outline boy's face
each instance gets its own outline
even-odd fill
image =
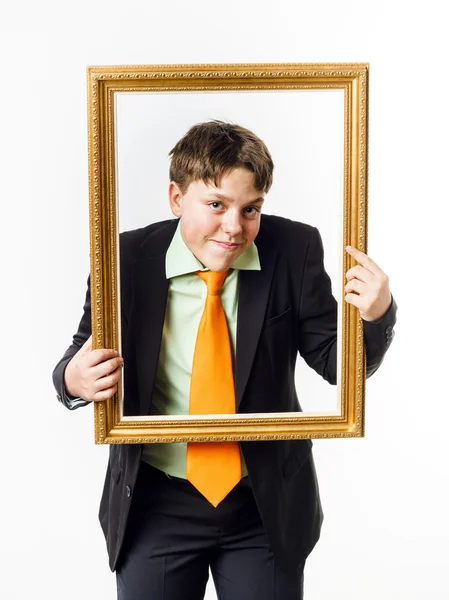
[[[212,184],[206,185],[201,179],[191,182],[185,195],[182,195],[176,183],[171,182],[169,186],[169,200],[171,209],[174,215],[181,218],[181,233],[186,244],[199,261],[210,270],[220,272],[226,271],[237,258],[244,253],[257,236],[260,225],[260,213],[265,194],[255,189],[253,173],[244,168],[237,168],[222,177],[220,187],[216,187]]]

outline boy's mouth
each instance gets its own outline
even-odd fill
[[[223,242],[215,240],[211,240],[214,242],[219,246],[227,250],[234,250],[240,246],[240,244],[234,243]]]

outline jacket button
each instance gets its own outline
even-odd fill
[[[131,497],[131,488],[128,484],[125,489],[126,495],[128,498]]]
[[[385,332],[387,335],[391,334],[391,333],[393,329],[394,328],[390,325],[386,328]]]

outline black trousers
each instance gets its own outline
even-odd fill
[[[293,572],[285,573],[277,565],[267,539],[256,503],[247,477],[243,478],[227,497],[215,508],[187,481],[169,477],[164,473],[142,462],[132,501],[122,555],[116,572],[118,600],[203,600],[210,568],[219,600],[303,600],[303,563]]]

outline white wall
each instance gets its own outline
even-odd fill
[[[447,599],[448,595],[449,542],[447,460],[448,391],[445,374],[449,334],[447,313],[448,125],[446,61],[447,49],[443,2],[380,1],[376,2],[265,0],[213,2],[119,2],[95,0],[70,4],[46,0],[12,4],[2,11],[0,26],[1,87],[0,102],[1,303],[2,329],[1,371],[2,375],[0,565],[2,598],[113,599],[116,581],[108,569],[105,546],[96,516],[108,450],[93,444],[93,414],[89,408],[71,413],[57,403],[49,374],[78,325],[89,266],[85,67],[90,64],[366,61],[371,63],[369,253],[389,275],[400,308],[397,334],[383,366],[367,386],[366,438],[356,440],[316,441],[315,454],[325,513],[322,539],[306,565],[306,600]],[[207,600],[215,599],[214,590],[208,587]]]

